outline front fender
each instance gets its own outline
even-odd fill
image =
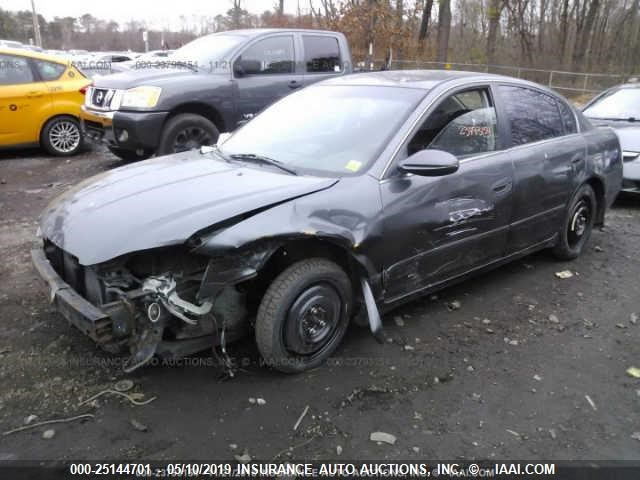
[[[340,182],[330,191],[322,191],[278,205],[245,219],[202,236],[194,252],[211,257],[229,259],[244,258],[238,264],[248,265],[257,273],[261,267],[278,248],[291,242],[312,240],[330,244],[341,249],[358,268],[360,275],[365,275],[377,294],[381,267],[370,257],[371,243],[377,243],[381,235],[380,208],[376,189],[369,190],[365,188],[356,189]],[[340,208],[331,207],[337,202],[326,199],[330,193],[334,200],[341,197],[344,192],[344,201],[339,202]],[[313,250],[308,253],[313,256]],[[367,199],[368,193],[372,197]]]

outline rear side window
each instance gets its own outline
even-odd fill
[[[35,65],[38,72],[43,81],[50,81],[57,80],[62,74],[66,70],[66,66],[58,63],[41,60],[34,60]]]
[[[26,58],[17,56],[0,54],[0,85],[9,85],[29,83],[34,81],[33,74],[28,61]]]
[[[240,67],[245,75],[294,73],[294,49],[292,36],[278,36],[276,37],[270,37],[259,41],[248,47],[236,61],[236,66]]]
[[[305,56],[306,72],[313,73],[341,72],[341,63],[338,39],[334,37],[325,36],[303,35],[303,41]]]
[[[511,126],[511,141],[513,146],[525,144],[563,135],[562,122],[556,100],[552,97],[541,92],[527,88],[501,85],[498,89],[505,105],[505,110]]]
[[[575,116],[572,109],[565,103],[561,101],[557,101],[559,106],[563,124],[565,129],[565,134],[577,133],[577,126]]]

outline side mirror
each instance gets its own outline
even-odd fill
[[[240,57],[234,62],[233,67],[234,74],[239,77],[259,73],[261,69],[261,63],[257,60],[243,59]]]
[[[245,71],[243,67],[241,59],[239,59],[234,62],[233,67],[233,72],[236,77],[242,77],[246,75]]]
[[[404,172],[422,176],[445,176],[456,172],[459,168],[459,160],[453,155],[447,152],[440,150],[434,150],[426,149],[417,152],[399,163],[399,169]]]

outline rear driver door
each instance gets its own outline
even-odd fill
[[[499,101],[502,105],[506,119],[507,139],[514,164],[514,177],[513,214],[509,236],[508,253],[515,253],[547,242],[557,233],[564,218],[567,204],[574,189],[576,179],[585,167],[586,146],[583,138],[565,121],[558,102],[555,97],[543,91],[528,87],[504,84],[497,87]]]

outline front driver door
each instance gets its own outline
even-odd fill
[[[234,61],[234,87],[236,103],[237,121],[249,119],[274,102],[299,88],[303,85],[303,74],[297,72],[296,57],[293,34],[271,36],[259,39],[248,46]]]
[[[508,153],[501,150],[498,122],[490,88],[485,86],[451,94],[432,109],[420,127],[412,135],[396,161],[424,148],[443,150],[456,155],[461,163],[457,173],[441,177],[429,177],[407,174],[391,170],[388,178],[381,182],[385,236],[390,260],[384,272],[385,301],[392,302],[412,293],[431,287],[501,258],[505,251],[510,217],[513,180],[513,166]]]

